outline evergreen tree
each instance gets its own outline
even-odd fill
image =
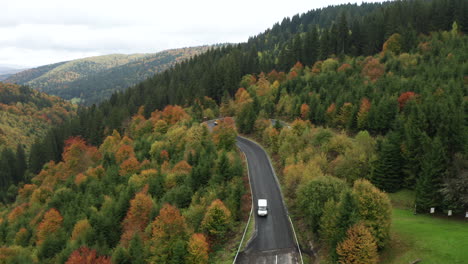
[[[227,155],[226,151],[223,151],[220,156],[217,168],[217,172],[219,179],[218,183],[221,183],[226,182],[231,179],[230,166],[229,160]]]
[[[375,161],[372,176],[372,182],[379,188],[387,192],[396,192],[401,188],[403,179],[402,177],[401,168],[402,161],[400,147],[401,142],[399,134],[396,132],[389,132],[387,135],[387,139],[383,140],[377,150],[378,156],[377,160]]]
[[[351,29],[350,44],[350,52],[353,56],[357,56],[364,53],[363,52],[365,40],[364,38],[365,36],[362,31],[360,23],[358,20],[355,20],[352,25]]]
[[[15,184],[16,183],[23,181],[24,177],[24,174],[27,168],[26,157],[25,151],[24,150],[21,144],[19,144],[17,145],[16,156],[16,180]]]
[[[424,154],[422,160],[421,171],[416,186],[416,208],[418,212],[429,212],[429,208],[434,207],[440,207],[442,200],[440,190],[442,186],[442,180],[447,172],[448,167],[447,162],[446,150],[444,148],[442,143],[438,137],[437,137],[432,140],[428,139],[426,141]]]
[[[236,119],[236,124],[238,128],[241,133],[249,134],[249,133],[253,132],[253,130],[256,118],[256,114],[254,110],[254,106],[253,103],[247,103],[242,109]]]
[[[340,201],[338,205],[338,214],[336,220],[336,226],[335,224],[336,231],[333,238],[330,239],[331,243],[330,251],[332,259],[336,260],[337,257],[336,246],[345,239],[347,230],[358,221],[357,210],[358,206],[356,202],[355,198],[351,192],[352,191],[346,191],[342,193]]]
[[[323,60],[327,58],[332,53],[332,49],[330,45],[330,34],[328,30],[327,29],[323,29],[320,39],[320,60]]]
[[[12,150],[8,148],[4,148],[2,152],[0,152],[0,190],[5,190],[11,185],[9,184],[14,184],[17,179],[16,178],[17,171],[16,166],[16,160],[15,155]]]
[[[130,244],[128,250],[129,256],[132,261],[132,264],[142,264],[146,263],[145,260],[146,256],[145,255],[145,251],[143,242],[139,234],[135,233],[135,234],[130,242]]]
[[[427,136],[426,133],[427,125],[426,118],[421,108],[414,100],[409,100],[405,106],[405,112],[409,112],[403,127],[404,133],[403,150],[402,155],[404,159],[404,165],[402,169],[405,174],[405,183],[407,187],[414,188],[414,186],[421,170],[421,163],[423,159],[424,151],[424,144]]]
[[[337,52],[339,54],[346,54],[348,51],[349,31],[347,20],[345,12],[342,12],[339,19],[338,25],[338,29]]]
[[[296,35],[293,40],[292,44],[292,48],[291,55],[295,62],[303,62],[303,56],[302,58],[303,50],[302,52],[303,46],[303,45],[300,34],[296,34]]]

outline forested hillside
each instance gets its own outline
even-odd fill
[[[73,101],[77,103],[89,105],[96,103],[109,98],[112,93],[123,90],[155,74],[163,71],[175,64],[189,58],[202,53],[209,49],[209,46],[202,46],[198,47],[193,47],[169,50],[153,54],[140,54],[126,55],[118,54],[93,57],[64,62],[43,66],[18,73],[6,79],[5,82],[22,84],[26,84],[35,89]]]
[[[23,69],[13,68],[10,66],[8,66],[0,65],[0,81],[2,81],[6,79],[12,75],[19,72],[25,70]]]
[[[50,128],[56,125],[62,125],[76,115],[76,106],[57,97],[48,95],[31,89],[27,87],[3,83],[0,82],[0,193],[1,191],[0,200],[5,198],[7,188],[24,180],[24,175],[28,166],[27,157],[32,144],[37,138],[44,138]]]
[[[248,180],[244,177],[242,161],[234,146],[236,134],[233,121],[226,121],[211,133],[206,126],[192,122],[192,118],[180,106],[168,106],[162,111],[155,111],[148,120],[139,113],[132,118],[124,136],[115,131],[98,147],[90,146],[80,137],[71,138],[66,141],[61,163],[50,162],[27,184],[21,185],[14,203],[0,210],[0,259],[9,263],[199,263],[206,263],[214,258],[213,252],[224,246],[237,222],[249,212]]]
[[[364,263],[375,263],[390,240],[391,205],[386,194],[405,188],[414,190],[416,210],[424,214],[433,206],[440,213],[451,209],[457,216],[468,209],[467,153],[468,125],[467,2],[460,0],[386,2],[382,4],[345,5],[315,10],[287,19],[245,43],[210,50],[146,80],[123,92],[118,92],[99,105],[80,109],[77,118],[51,131],[31,147],[30,170],[38,174],[31,183],[20,187],[15,204],[4,210],[0,219],[6,254],[14,258],[27,255],[28,249],[35,249],[32,257],[46,261],[63,260],[88,254],[111,256],[120,263],[143,247],[147,259],[163,262],[153,244],[166,238],[174,251],[190,257],[190,241],[201,241],[200,236],[188,240],[189,234],[202,232],[211,241],[206,230],[192,223],[203,223],[209,203],[219,197],[232,214],[236,213],[225,199],[229,196],[210,179],[225,174],[217,170],[229,159],[237,172],[238,154],[233,150],[234,138],[232,119],[222,122],[212,138],[198,123],[206,117],[234,116],[239,133],[257,136],[265,144],[277,163],[287,202],[299,224],[302,246],[308,247],[311,240],[321,244],[325,258],[336,262],[359,258]],[[138,194],[150,196],[152,215],[141,219],[156,219],[149,228],[147,222],[132,228],[130,244],[123,244],[122,236],[126,233],[127,208],[122,209],[116,192],[127,193],[127,202]],[[155,224],[161,230],[167,212],[190,230],[184,237],[171,238],[155,233]],[[79,141],[75,136],[81,136],[92,146],[101,146],[99,150],[87,146],[94,159],[68,159],[71,143]],[[96,235],[85,242],[62,243],[73,236],[76,221],[87,218],[86,228]],[[118,149],[103,151],[109,146],[122,146],[125,137],[132,140],[131,161],[117,160]],[[65,217],[69,204],[75,204],[76,196],[89,197],[84,207],[77,207],[81,217]],[[192,169],[180,178],[171,174],[175,165],[184,160]],[[155,169],[158,176],[143,179],[139,189],[131,189],[144,170]],[[201,140],[193,134],[204,135],[198,153],[205,153],[197,159],[187,146]],[[290,127],[272,126],[269,119],[275,117],[292,123]],[[115,222],[108,226],[123,226],[108,237],[100,231],[106,230],[109,219]],[[163,205],[165,201],[177,206],[188,221],[184,224],[176,210]],[[152,189],[150,179],[165,179],[161,189]],[[211,198],[199,199],[198,190],[208,190]],[[71,136],[76,139],[68,142],[63,155],[60,145]],[[228,185],[241,182],[238,171]],[[189,117],[178,107],[166,107],[172,104],[182,104]],[[201,207],[190,209],[197,201],[205,203]],[[43,234],[57,232],[53,239]],[[87,187],[80,190],[81,177]],[[53,222],[55,228],[42,231]],[[16,223],[16,210],[22,215]],[[206,175],[211,177],[189,183]],[[80,244],[87,246],[77,252]]]
[[[275,31],[269,30],[251,39],[248,43],[214,49],[180,64],[125,91],[113,94],[110,99],[97,106],[81,110],[78,119],[73,121],[64,134],[63,127],[52,130],[49,138],[37,143],[39,147],[47,140],[62,142],[71,135],[81,135],[94,145],[100,144],[104,136],[116,128],[121,131],[123,122],[135,113],[141,105],[145,105],[145,116],[149,116],[151,112],[168,104],[192,104],[194,98],[202,98],[207,95],[219,102],[228,100],[238,89],[242,76],[259,72],[269,73],[273,70],[280,72],[279,57],[274,58],[274,65],[264,60],[261,54],[266,53],[279,56],[281,52],[291,50],[288,43],[296,39],[298,57],[288,63],[287,71],[298,61],[312,68],[318,58],[328,58],[331,53],[332,61],[342,62],[351,55],[350,47],[356,46],[356,41],[364,39],[367,41],[379,39],[373,50],[367,52],[381,52],[384,43],[393,34],[398,33],[399,53],[417,52],[419,44],[432,31],[451,30],[454,20],[461,35],[468,29],[466,18],[460,10],[466,10],[467,6],[466,1],[450,0],[452,1],[435,0],[433,1],[407,1],[389,2],[381,4],[345,5],[310,11],[292,19],[284,19],[282,23],[274,26]],[[343,30],[346,41],[344,52],[327,48],[338,42],[338,36],[332,29],[337,27],[338,21],[342,21]],[[279,35],[283,36],[272,49],[261,48],[259,43],[270,43],[265,38],[273,38]],[[368,23],[364,21],[381,20],[386,16],[391,16],[392,26],[383,26],[380,24]],[[60,160],[61,151],[45,154],[44,162],[51,159]],[[385,134],[391,124],[384,124],[376,132]],[[430,61],[439,57],[438,50],[426,56]],[[309,44],[310,37],[314,36],[317,32],[318,43]],[[394,19],[390,14],[399,14],[400,10],[407,15]],[[334,105],[340,107],[346,98],[342,98]],[[440,79],[452,79],[451,75],[441,75]],[[352,30],[352,25],[360,25],[361,30]],[[327,103],[322,109],[329,106],[332,101],[329,97]],[[353,55],[365,55],[364,51]],[[386,96],[400,96],[395,94],[386,94]],[[333,20],[335,14],[342,14]],[[359,32],[359,38],[352,37]],[[305,59],[312,54],[312,60]],[[459,83],[464,80],[453,79]],[[301,33],[294,34],[299,28]],[[336,80],[324,80],[331,83]],[[339,95],[330,91],[330,95]],[[352,16],[352,11],[359,12]],[[360,103],[353,102],[355,107]],[[305,30],[312,27],[311,32]],[[465,43],[462,37],[460,42]],[[41,168],[35,168],[36,172]],[[411,91],[410,87],[406,91]]]

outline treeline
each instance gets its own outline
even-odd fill
[[[281,70],[289,70],[298,60],[307,65],[313,65],[315,60],[327,58],[332,54],[340,55],[364,55],[379,52],[386,38],[398,31],[402,39],[402,51],[416,50],[418,41],[417,37],[421,34],[449,28],[455,20],[464,33],[468,28],[463,10],[467,9],[466,1],[458,0],[435,0],[433,1],[403,1],[369,4],[358,6],[349,4],[310,11],[304,14],[288,19],[259,35],[250,39],[247,43],[210,50],[149,79],[125,91],[113,94],[110,99],[100,104],[80,111],[79,118],[71,123],[69,128],[59,128],[50,133],[49,138],[36,142],[37,148],[46,149],[46,141],[57,140],[56,145],[72,135],[83,135],[91,144],[99,145],[105,135],[117,128],[122,133],[122,123],[136,113],[140,105],[145,105],[145,117],[155,109],[160,109],[169,104],[191,105],[194,98],[202,98],[207,95],[218,102],[233,95],[237,89],[242,76],[253,73],[268,72],[274,69]],[[46,156],[44,160],[60,158],[61,150]],[[366,43],[373,43],[372,48],[365,48]],[[353,30],[353,26],[357,23],[360,30]],[[333,82],[327,79],[320,81]],[[438,19],[432,20],[436,14]],[[61,129],[67,134],[61,134]]]
[[[232,120],[227,119],[210,133],[207,127],[194,121],[180,106],[168,106],[162,111],[155,111],[147,120],[142,114],[143,110],[131,118],[124,135],[114,131],[98,148],[87,144],[81,137],[73,137],[66,140],[61,162],[50,161],[29,183],[20,186],[14,203],[0,209],[0,259],[9,263],[82,263],[91,261],[95,263],[185,263],[197,263],[220,262],[220,257],[216,252],[223,249],[238,222],[249,214],[251,203],[241,158],[235,148],[236,131]]]
[[[72,104],[53,96],[33,90],[26,86],[22,86],[4,83],[0,83],[0,201],[5,202],[11,202],[17,189],[16,185],[21,182],[26,182],[30,180],[28,169],[30,168],[29,156],[31,146],[34,140],[38,138],[42,139],[50,128],[54,125],[62,124],[69,121],[75,114],[76,108]],[[40,167],[49,160],[42,160],[40,164],[35,166]]]
[[[465,197],[466,193],[458,187],[468,185],[465,175],[468,143],[466,87],[467,61],[466,47],[468,38],[460,33],[455,22],[451,31],[437,32],[419,38],[418,48],[412,53],[401,53],[402,39],[399,34],[392,35],[384,44],[383,52],[373,57],[349,57],[342,60],[334,58],[316,62],[312,67],[304,67],[299,62],[287,73],[273,71],[268,74],[246,75],[241,82],[241,86],[234,99],[223,102],[219,111],[224,115],[236,115],[240,131],[246,133],[254,131],[257,118],[269,118],[273,116],[288,120],[300,117],[315,124],[344,130],[351,134],[366,130],[379,137],[376,147],[377,156],[373,162],[373,169],[360,176],[370,179],[381,189],[392,193],[404,188],[416,189],[416,209],[421,212],[427,212],[431,206],[441,210],[454,210],[460,213],[468,208]]]
[[[395,33],[399,33],[402,37],[402,51],[408,52],[416,47],[418,35],[441,30],[450,30],[452,23],[457,22],[463,32],[468,33],[468,19],[466,15],[468,11],[468,4],[462,0],[437,0],[433,1],[398,1],[379,3],[362,3],[362,5],[350,4],[324,8],[310,11],[304,14],[286,18],[280,23],[275,24],[272,28],[257,36],[250,39],[248,43],[261,52],[261,71],[268,72],[272,69],[287,71],[298,61],[306,65],[311,65],[318,60],[323,60],[334,54],[338,56],[348,55],[352,56],[371,55],[379,52],[385,40]]]

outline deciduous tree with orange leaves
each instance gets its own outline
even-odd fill
[[[371,107],[371,103],[370,102],[367,98],[363,98],[361,101],[361,103],[359,111],[357,115],[357,125],[359,129],[364,129],[368,127],[368,114]]]
[[[363,76],[367,77],[372,81],[374,82],[380,78],[385,72],[385,66],[379,62],[379,60],[375,58],[371,57],[367,57],[364,63],[366,63],[365,64],[361,72]]]
[[[180,251],[185,251],[180,248],[185,247],[188,237],[187,224],[185,219],[177,208],[169,204],[164,204],[158,215],[151,225],[152,228],[149,251],[150,255],[149,261],[153,263],[168,263],[180,257]]]
[[[130,207],[124,220],[123,221],[123,233],[121,237],[121,243],[126,247],[130,241],[136,233],[144,234],[144,230],[148,224],[150,220],[150,216],[153,206],[153,202],[151,198],[147,193],[147,188],[144,188],[144,190],[136,194],[134,199],[130,201]]]
[[[124,161],[120,166],[119,174],[123,176],[123,175],[135,173],[140,169],[140,164],[136,158],[134,157],[130,157],[130,158]]]
[[[101,156],[96,147],[87,145],[85,140],[80,137],[72,137],[65,141],[65,146],[64,151],[62,155],[64,163],[66,164],[67,174],[72,174],[82,172],[95,163],[101,158]]]
[[[192,235],[189,241],[188,246],[188,255],[186,259],[186,263],[189,264],[204,264],[208,263],[209,255],[208,256],[209,250],[209,244],[206,240],[206,239],[205,235],[198,233]]]
[[[161,113],[161,111],[157,111],[153,112],[151,117],[150,119],[155,125],[158,120],[163,120],[167,123],[170,124],[174,124],[180,121],[184,120],[188,120],[190,117],[181,106],[175,105],[167,105]]]
[[[53,236],[53,235],[61,226],[63,221],[63,217],[61,215],[59,211],[58,211],[54,208],[53,208],[46,212],[42,221],[39,225],[37,229],[37,244],[39,245],[43,243],[45,239],[49,236]]]
[[[409,91],[401,94],[398,99],[399,107],[400,110],[402,110],[407,102],[408,101],[412,99],[416,96],[416,93],[412,92],[413,91]]]
[[[73,252],[70,256],[66,263],[67,264],[112,264],[110,257],[100,256],[98,256],[96,250],[92,250],[86,247],[81,247]]]
[[[342,242],[337,245],[336,251],[338,255],[338,262],[341,264],[373,264],[378,262],[378,258],[377,247],[375,240],[370,231],[366,228],[364,224],[358,223],[348,229],[346,239]]]
[[[309,117],[310,108],[307,104],[303,103],[301,106],[300,110],[301,114],[301,118],[304,120],[308,119]]]

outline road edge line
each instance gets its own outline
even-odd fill
[[[290,217],[289,211],[285,204],[284,197],[282,192],[281,185],[274,169],[269,155],[267,151],[263,148],[263,146],[254,140],[252,139],[240,136],[241,137],[245,139],[253,142],[257,145],[263,150],[266,155],[269,162],[270,168],[272,170],[273,174],[281,195],[283,201],[282,202],[286,212],[288,216],[288,218],[291,224],[296,241],[297,246],[300,254],[301,262],[303,264],[303,260],[302,253],[299,246],[294,226]]]
[[[251,187],[250,174],[249,169],[248,160],[244,152],[239,146],[237,146],[244,156],[246,162],[247,168],[247,172],[248,176],[249,184],[251,195],[251,208],[248,221],[244,230],[244,232],[238,248],[237,252],[233,261],[233,264],[235,264],[236,261],[243,243],[246,233],[252,217],[254,208],[253,198],[252,185]],[[254,225],[254,235],[252,235],[251,239],[247,242],[246,247],[256,235],[257,231],[256,225]]]
[[[290,216],[288,214],[288,217],[292,227],[294,235],[298,249],[299,253],[300,253],[301,263],[304,264],[302,254],[299,243],[298,242],[297,236],[295,230],[293,223]]]

